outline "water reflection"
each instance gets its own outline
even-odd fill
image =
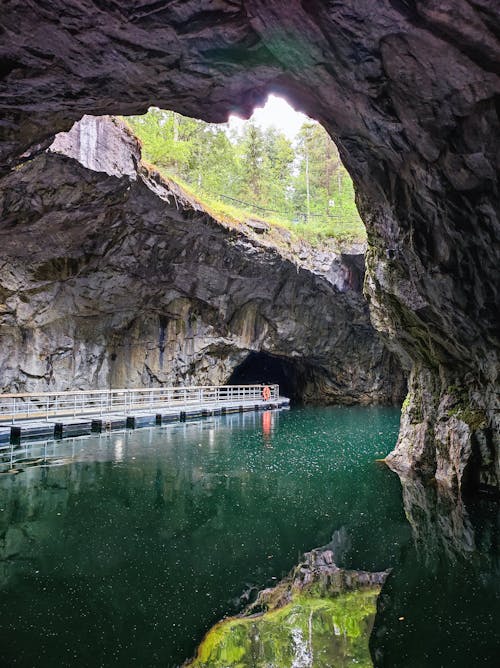
[[[119,462],[123,461],[123,450],[124,446],[123,439],[118,437],[115,441],[114,446],[114,457],[115,461]]]
[[[397,666],[415,668],[422,666],[460,666],[495,665],[500,652],[500,637],[498,621],[500,610],[500,564],[499,541],[500,516],[498,502],[477,498],[466,504],[464,500],[447,490],[413,477],[401,477],[403,503],[405,513],[412,530],[412,546],[403,552],[400,564],[391,574],[381,594],[371,644],[374,665],[381,668]]]
[[[55,665],[176,666],[192,655],[206,632],[222,617],[239,613],[257,591],[277,584],[312,546],[326,544],[334,533],[331,548],[340,569],[378,572],[392,569],[381,594],[370,644],[375,665],[408,668],[483,665],[495,665],[498,650],[495,616],[498,612],[498,531],[496,506],[478,504],[470,509],[443,500],[434,489],[403,483],[403,504],[399,479],[393,472],[372,463],[392,449],[398,432],[398,412],[385,409],[298,409],[271,415],[270,426],[262,413],[239,413],[212,419],[33,445],[14,456],[44,459],[45,464],[33,466],[11,463],[22,473],[0,477],[0,664],[43,668]]]
[[[127,457],[130,442],[135,442],[134,431],[122,430],[110,433],[106,432],[88,437],[67,438],[63,440],[45,439],[26,440],[17,445],[6,444],[0,447],[0,474],[10,474],[19,473],[32,466],[48,466],[66,464],[71,461],[110,461],[122,462]],[[268,411],[262,414],[257,412],[237,413],[222,417],[216,416],[208,420],[190,420],[186,422],[168,424],[158,428],[142,429],[140,440],[150,444],[156,440],[161,433],[162,442],[171,443],[180,438],[186,438],[197,433],[208,434],[208,444],[213,449],[216,445],[216,432],[221,429],[225,432],[246,429],[255,429],[262,419],[262,433],[265,441],[271,439],[275,423],[278,424],[279,411]]]
[[[424,562],[427,567],[432,568],[438,563],[441,555],[451,563],[470,557],[476,550],[475,528],[472,522],[464,500],[451,491],[433,484],[426,483],[418,478],[404,477],[401,479],[403,504],[406,516],[411,526],[416,551],[420,560]]]
[[[272,448],[272,435],[275,415],[274,411],[264,411],[262,414],[262,428],[263,440],[265,447]]]

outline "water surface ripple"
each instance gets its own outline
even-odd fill
[[[296,564],[303,552],[333,541],[337,564],[344,568],[377,571],[393,568],[381,594],[371,641],[371,652],[377,666],[409,668],[495,666],[499,655],[498,627],[499,573],[497,506],[492,502],[475,503],[473,513],[415,482],[400,483],[398,476],[373,461],[391,451],[398,433],[399,411],[381,408],[306,408],[284,412],[248,413],[154,428],[66,440],[48,448],[55,457],[49,466],[27,467],[21,474],[0,476],[0,666],[176,666],[192,655],[205,632],[223,616],[238,612],[259,589],[274,584]],[[34,448],[33,457],[43,454],[43,443]]]

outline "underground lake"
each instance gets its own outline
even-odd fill
[[[415,480],[403,480],[378,461],[393,448],[399,428],[399,410],[390,408],[332,407],[244,413],[54,442],[34,443],[29,461],[17,463],[18,474],[0,475],[0,665],[5,666],[178,666],[193,659],[206,633],[220,621],[238,615],[265,588],[275,587],[313,549],[328,546],[340,571],[385,572],[383,586],[321,599],[299,596],[291,609],[278,610],[273,619],[250,618],[251,632],[244,631],[240,617],[227,620],[249,647],[218,648],[207,661],[200,652],[194,666],[324,666],[371,665],[407,668],[493,666],[498,656],[499,565],[497,507],[494,501],[481,499],[470,509],[440,496],[436,488]],[[231,643],[222,623],[213,642]],[[307,607],[306,622],[301,617],[301,604]]]

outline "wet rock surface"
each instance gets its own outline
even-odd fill
[[[239,615],[219,622],[205,636],[194,659],[183,664],[187,668],[221,668],[232,664],[246,668],[278,665],[284,668],[348,666],[354,663],[366,666],[372,665],[369,650],[369,640],[375,617],[377,599],[388,575],[387,571],[376,573],[341,569],[334,564],[334,552],[327,546],[305,554],[301,563],[286,577],[274,587],[259,592],[256,602],[250,605]]]
[[[302,560],[290,574],[274,587],[263,590],[257,595],[257,600],[244,611],[243,616],[252,614],[259,610],[274,610],[290,603],[295,595],[313,590],[315,595],[322,596],[330,596],[360,589],[383,585],[388,575],[388,571],[372,572],[353,570],[348,570],[338,567],[335,562],[335,556],[330,544],[321,548],[317,548],[305,554]]]
[[[50,150],[28,162],[4,179],[0,201],[3,225],[0,234],[6,259],[1,267],[2,305],[2,353],[0,363],[3,391],[106,387],[147,386],[161,383],[217,384],[226,382],[234,368],[256,349],[289,361],[295,378],[296,398],[311,401],[350,403],[390,403],[401,398],[404,382],[400,367],[370,324],[367,305],[361,293],[362,254],[346,263],[341,252],[318,258],[318,252],[302,243],[299,249],[289,245],[281,251],[255,234],[219,223],[179,187],[140,165],[139,145],[116,118],[85,118],[66,135],[59,135]]]
[[[414,365],[411,395],[412,419],[404,416],[399,445],[390,463],[399,470],[423,470],[456,488],[500,485],[498,385],[498,276],[500,124],[497,111],[500,92],[500,10],[497,0],[443,2],[349,1],[335,3],[311,2],[173,2],[166,7],[151,2],[93,3],[75,0],[69,3],[11,3],[2,13],[1,80],[1,151],[5,169],[48,145],[56,131],[66,130],[85,113],[141,113],[151,104],[216,121],[223,121],[231,110],[246,113],[270,90],[288,95],[299,107],[322,122],[335,139],[355,183],[360,211],[367,227],[369,242],[365,288],[370,301],[373,321],[406,363]]]

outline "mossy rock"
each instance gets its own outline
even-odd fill
[[[467,424],[472,432],[482,429],[487,426],[487,416],[484,410],[475,408],[469,406],[464,408],[460,407],[451,409],[448,414],[452,417],[453,416]]]
[[[288,605],[258,616],[231,618],[221,622],[210,630],[201,644],[195,659],[187,665],[196,668],[268,668],[272,666],[287,668],[308,657],[316,668],[339,667],[356,665],[367,668],[372,665],[368,643],[376,612],[376,603],[381,587],[375,587],[326,598],[319,598],[308,595],[299,595]]]

